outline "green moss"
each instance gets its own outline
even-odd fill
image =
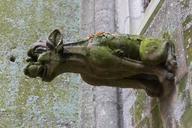
[[[150,125],[150,118],[149,117],[145,117],[144,119],[139,122],[140,123],[136,125],[135,128],[148,128]]]
[[[97,64],[101,66],[106,67],[110,65],[114,62],[114,56],[112,54],[112,50],[106,47],[96,47],[98,48],[94,48],[90,49],[89,55],[90,59],[92,62],[93,63]]]
[[[139,48],[141,48],[141,52],[142,54],[149,53],[149,54],[152,53],[157,50],[160,45],[161,47],[161,43],[160,40],[157,40],[147,39],[143,41],[141,45],[143,45]]]
[[[165,49],[165,42],[162,41],[157,39],[146,39],[141,42],[140,51],[141,60],[145,63],[148,64],[156,65],[161,63],[161,62],[165,61],[165,54],[166,56]]]
[[[185,8],[189,7],[189,0],[180,0],[180,4],[181,4],[183,8]]]
[[[109,47],[112,49],[119,49],[121,50],[123,55],[135,60],[140,58],[139,51],[139,47],[142,39],[141,38],[137,36],[134,36],[130,35],[132,36],[124,35],[120,35],[115,38],[107,42]]]
[[[151,106],[152,110],[151,113],[152,111],[152,127],[157,128],[163,128],[162,123],[163,125],[161,118],[160,112],[160,108],[158,104],[158,100],[157,99],[153,99],[151,103],[152,108]]]
[[[188,15],[182,23],[183,26],[186,27],[188,23],[189,24],[192,20],[192,15],[190,15],[192,14]]]
[[[179,83],[179,91],[178,89],[179,93],[183,94],[182,93],[186,90],[185,89],[187,82],[187,77],[185,76]]]
[[[184,31],[184,45],[187,52],[187,56],[186,54],[188,65],[189,65],[192,60],[192,36],[191,38],[192,32],[192,26],[190,26],[188,25],[192,23],[192,16],[190,15],[188,16],[187,17],[183,23],[183,26],[185,30]]]
[[[163,39],[170,40],[171,38],[171,34],[168,32],[164,32],[163,35]]]
[[[187,108],[182,117],[182,126],[185,128],[191,128],[192,124],[192,120],[191,122],[192,116],[192,107],[188,107],[190,108]]]
[[[0,47],[0,79],[1,83],[0,98],[0,115],[1,113],[0,122],[0,127],[6,128],[7,127],[58,127],[58,119],[61,123],[75,121],[78,119],[77,112],[78,114],[78,88],[70,87],[71,83],[71,77],[69,78],[69,82],[65,84],[66,78],[64,77],[60,77],[56,80],[48,84],[43,82],[39,79],[29,79],[24,76],[23,71],[24,64],[28,47],[38,39],[47,36],[53,29],[57,28],[62,29],[65,27],[65,34],[67,40],[71,39],[75,40],[78,34],[79,28],[79,0],[70,1],[64,0],[56,0],[58,1],[50,0],[37,1],[25,0],[16,0],[12,1],[0,1],[0,24],[1,28],[0,35],[0,41],[2,45]],[[12,55],[18,58],[15,60],[9,57]],[[46,118],[46,122],[42,120]],[[16,62],[11,62],[10,60],[14,61]]]
[[[146,97],[146,93],[143,91],[139,91],[138,96],[137,94],[137,99],[135,103],[135,104],[134,108],[135,106],[134,111],[134,115],[136,123],[140,123],[141,119],[142,121],[142,116],[145,103]]]

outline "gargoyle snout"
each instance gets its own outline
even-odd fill
[[[28,76],[33,78],[38,77],[42,77],[46,75],[47,70],[46,66],[41,65],[37,64],[31,64],[27,65],[24,69],[24,74]]]
[[[35,78],[37,75],[38,70],[37,66],[33,65],[29,65],[31,64],[27,65],[24,69],[24,74],[30,77]]]
[[[27,76],[29,76],[29,72],[26,66],[24,69],[24,74]]]
[[[30,77],[35,78],[37,75],[33,73],[37,72],[37,68],[33,67],[30,67],[30,65],[26,65],[28,66],[24,68],[24,73],[25,75]]]

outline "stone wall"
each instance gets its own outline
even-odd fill
[[[45,83],[38,79],[33,79],[26,77],[23,73],[23,69],[26,64],[25,60],[27,50],[31,44],[40,38],[46,38],[51,31],[56,28],[60,28],[64,31],[65,41],[71,41],[75,40],[79,37],[80,11],[80,4],[79,0],[34,0],[36,1],[28,0],[1,0],[0,3],[0,71],[0,127],[3,128],[49,128],[62,127],[73,128],[78,127],[79,105],[78,99],[79,95],[79,83],[81,83],[80,79],[75,75],[71,75],[69,74],[60,76],[50,83]]]
[[[120,124],[119,112],[118,107],[119,109],[118,89],[115,88],[105,87],[101,85],[103,87],[95,87],[85,84],[87,85],[83,85],[81,91],[82,93],[80,103],[81,101],[81,113],[80,120],[81,124],[80,127],[83,128],[116,128],[121,127]],[[81,32],[82,36],[86,36],[93,33],[102,31],[109,32],[115,32],[115,0],[82,0],[81,5]]]
[[[181,81],[178,81],[176,86],[177,90],[177,91],[174,97],[175,97],[175,101],[173,103],[173,109],[176,126],[174,127],[185,128],[190,128],[192,125],[191,121],[192,115],[192,80],[191,82],[192,76],[191,74],[192,70],[192,57],[191,59],[192,53],[192,45],[191,39],[192,35],[191,30],[192,32],[192,22],[191,18],[192,12],[192,1],[190,0],[177,1],[173,0],[166,0],[161,8],[159,12],[155,17],[153,21],[145,33],[146,36],[161,37],[164,32],[168,32],[172,35],[172,39],[175,41],[176,45],[177,59],[178,57],[179,67],[178,65],[179,70],[177,75],[177,79]],[[189,73],[185,74],[184,73],[185,69]],[[181,80],[180,79],[181,74],[182,76],[184,75]],[[187,66],[186,63],[186,59],[187,61]]]
[[[176,79],[176,89],[171,96],[163,99],[151,98],[147,96],[145,92],[141,90],[123,89],[116,89],[118,90],[113,92],[103,89],[108,93],[103,96],[102,89],[101,90],[101,96],[105,97],[105,102],[109,98],[104,96],[113,95],[113,99],[106,103],[110,105],[112,101],[116,103],[112,105],[118,109],[114,111],[110,111],[112,116],[116,116],[118,117],[108,118],[105,116],[109,116],[108,111],[105,111],[105,106],[102,101],[100,102],[96,101],[97,94],[100,94],[100,92],[96,92],[97,89],[87,86],[83,94],[86,96],[90,96],[88,100],[84,99],[81,102],[83,101],[82,112],[82,128],[86,125],[86,128],[93,128],[97,127],[102,128],[107,128],[110,122],[111,121],[115,122],[119,119],[119,125],[112,125],[119,128],[156,128],[169,127],[190,128],[191,126],[192,109],[191,102],[192,91],[191,84],[192,84],[191,77],[192,79],[191,70],[192,47],[191,38],[192,35],[191,30],[191,22],[192,20],[191,15],[192,1],[188,0],[179,1],[171,0],[165,0],[156,15],[150,18],[151,22],[144,35],[146,36],[160,38],[158,37],[162,37],[165,32],[169,32],[172,36],[172,38],[175,42],[177,54],[179,68]],[[117,1],[115,3],[115,10],[110,10],[115,12],[115,30],[105,29],[111,23],[113,26],[113,20],[109,23],[108,21],[109,17],[108,16],[112,17],[109,8],[113,2],[106,5],[103,3],[100,5],[94,0],[88,2],[88,0],[84,0],[82,4],[86,9],[88,13],[82,13],[82,31],[85,32],[84,34],[92,33],[98,30],[103,31],[117,32],[126,33],[128,29],[118,29],[123,27],[124,24],[126,28],[128,25],[121,22],[120,23],[118,18],[122,18],[119,20],[125,21],[126,16],[121,17],[122,13],[120,7],[124,7],[127,5],[119,5]],[[94,104],[103,104],[99,110],[104,110],[97,113],[98,107]],[[86,112],[86,116],[90,117],[92,118],[85,118],[84,112]],[[99,5],[101,10],[102,11],[97,10]],[[99,15],[99,20],[95,17]],[[98,120],[98,117],[102,119],[103,120]],[[104,19],[100,19],[101,16]],[[186,58],[187,60],[187,66],[186,63]],[[162,121],[162,116],[164,118]],[[188,71],[188,74],[185,72]],[[122,2],[119,3],[123,4]],[[103,125],[96,125],[101,124]]]

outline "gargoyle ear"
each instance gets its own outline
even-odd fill
[[[54,46],[55,48],[58,44],[62,43],[63,39],[63,35],[61,33],[58,29],[55,29],[49,36],[48,38],[49,40]]]

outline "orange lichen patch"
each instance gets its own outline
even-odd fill
[[[87,37],[89,39],[91,39],[95,37],[96,36],[104,36],[106,34],[110,34],[106,32],[97,32],[94,34],[92,34]]]
[[[102,36],[106,33],[104,32],[98,32],[94,35],[97,36]]]
[[[94,34],[92,34],[87,37],[88,39],[92,39],[94,36]]]
[[[87,46],[89,48],[90,48],[94,45],[93,44],[91,39]]]
[[[92,42],[93,38],[98,36],[102,36],[106,34],[106,32],[97,32],[94,34],[92,34],[87,37],[89,41],[89,42],[88,46],[92,46],[91,45],[90,43]]]

